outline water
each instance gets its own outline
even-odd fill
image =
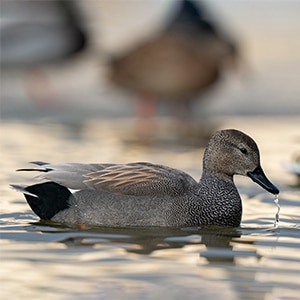
[[[29,208],[21,194],[9,188],[9,184],[28,184],[32,182],[30,175],[14,171],[19,168],[28,167],[27,162],[37,160],[52,162],[112,162],[149,161],[183,169],[198,179],[201,174],[201,162],[203,149],[180,140],[180,145],[173,140],[149,144],[139,144],[128,138],[130,127],[127,121],[91,121],[73,125],[63,125],[46,122],[26,123],[7,121],[1,123],[1,193],[0,222],[1,244],[0,299],[81,299],[197,299],[299,299],[300,287],[300,189],[292,185],[296,179],[283,168],[283,164],[289,161],[299,147],[300,121],[296,118],[278,119],[254,118],[229,118],[218,122],[219,127],[240,129],[252,136],[257,142],[261,151],[262,167],[269,178],[280,190],[280,225],[274,227],[274,215],[279,214],[279,207],[274,207],[273,196],[247,178],[236,177],[236,182],[242,197],[244,210],[242,223],[239,228],[212,227],[171,229],[151,228],[116,228],[77,226],[72,227],[39,221]]]
[[[274,200],[274,202],[277,207],[277,211],[275,216],[274,227],[277,228],[278,228],[279,224],[279,214],[280,210],[279,199],[279,195],[275,195]]]

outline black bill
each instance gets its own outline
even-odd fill
[[[261,186],[269,192],[275,195],[278,194],[279,194],[279,189],[270,182],[264,173],[260,165],[255,170],[247,173],[248,176],[255,182]]]

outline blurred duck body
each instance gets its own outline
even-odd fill
[[[218,32],[213,22],[208,19],[199,3],[196,4],[190,1],[183,1],[179,11],[160,34],[149,39],[130,51],[111,61],[111,81],[120,87],[136,93],[145,99],[149,101],[149,99],[170,100],[177,102],[189,102],[197,96],[201,94],[217,82],[220,77],[223,68],[234,61],[237,53],[236,45],[230,39]]]

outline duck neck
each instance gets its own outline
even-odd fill
[[[242,214],[242,204],[240,196],[236,187],[232,180],[232,176],[226,176],[215,173],[204,172],[200,181],[198,193],[200,195],[204,195],[201,202],[193,203],[194,206],[199,205],[201,206],[200,209],[206,217],[205,224],[211,224],[225,226],[232,226],[237,227],[240,225]],[[199,220],[199,223],[204,221],[203,220]]]
[[[204,169],[202,173],[202,175],[200,181],[205,178],[210,177],[217,177],[225,179],[232,181],[233,181],[233,175],[231,174],[227,174],[223,172],[219,172],[218,170],[206,170]]]

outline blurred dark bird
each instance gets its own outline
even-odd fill
[[[1,18],[2,24],[0,38],[0,47],[1,53],[0,60],[1,66],[24,71],[24,84],[27,93],[30,99],[38,108],[54,110],[61,109],[63,104],[63,100],[44,68],[43,64],[60,64],[74,57],[78,54],[83,52],[88,46],[89,38],[86,28],[84,28],[79,8],[74,1],[66,0],[42,1],[3,1],[1,9]]]
[[[189,0],[181,1],[179,10],[161,33],[151,38],[122,55],[111,60],[110,65],[110,80],[117,86],[135,93],[139,96],[137,104],[137,117],[143,119],[147,117],[151,119],[155,116],[157,101],[168,101],[173,110],[173,115],[182,120],[189,120],[191,116],[191,104],[193,100],[214,85],[219,79],[223,69],[235,63],[237,56],[237,46],[234,41],[218,30],[216,25],[206,13],[201,4]]]
[[[82,51],[86,48],[88,41],[88,34],[81,21],[79,10],[73,1],[65,0],[43,1],[33,1],[15,1],[11,2],[7,1],[3,2],[1,14],[2,22],[0,40],[1,38],[1,54],[0,61],[2,66],[9,67],[29,67],[40,64],[58,62],[74,56]]]

